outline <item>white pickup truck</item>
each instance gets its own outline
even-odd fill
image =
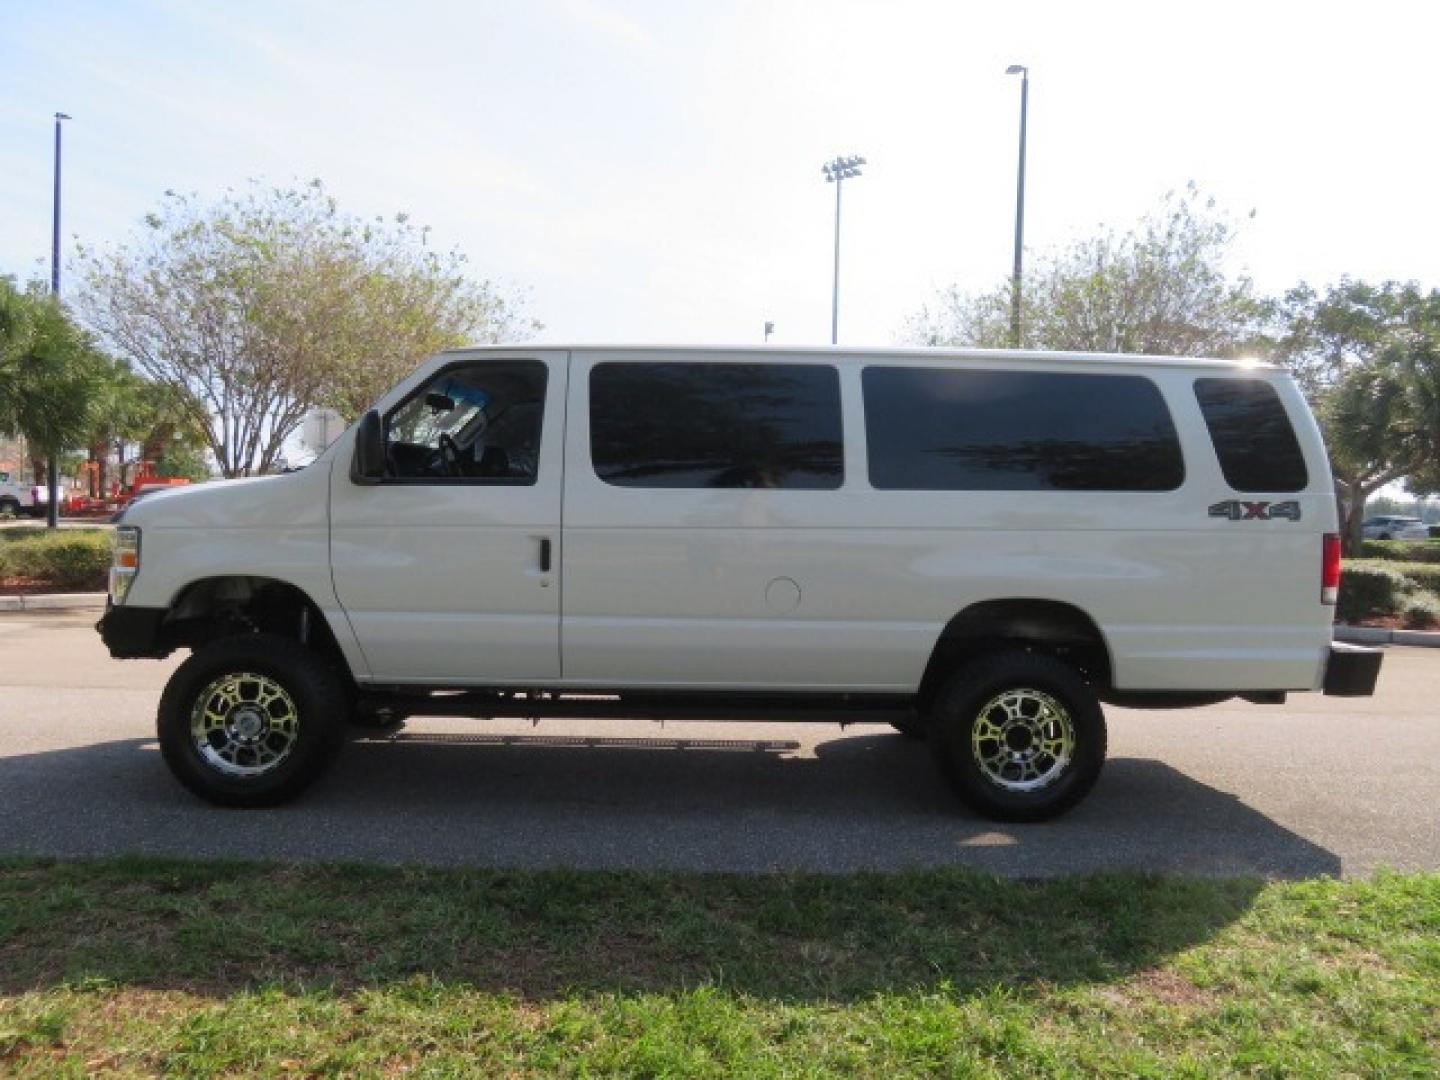
[[[8,471],[0,471],[0,517],[18,517],[25,515],[36,517],[43,516],[48,504],[48,492],[45,486],[25,484],[13,478]]]
[[[1324,445],[1303,398],[1283,371],[1233,362],[1071,354],[914,350],[497,347],[447,352],[422,365],[301,472],[154,494],[126,511],[117,530],[110,607],[98,629],[115,657],[157,657],[193,648],[161,698],[159,745],[178,779],[215,803],[256,806],[291,798],[321,773],[351,723],[394,724],[409,716],[634,716],[887,722],[930,743],[958,796],[976,811],[1004,820],[1039,820],[1073,807],[1096,783],[1107,748],[1102,705],[1198,706],[1234,697],[1279,704],[1290,691],[1373,694],[1381,654],[1331,643],[1341,563],[1336,506]]]

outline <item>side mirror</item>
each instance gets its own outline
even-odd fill
[[[351,469],[351,478],[354,483],[364,485],[378,484],[384,477],[385,461],[383,424],[379,412],[372,409],[361,418],[358,427]]]

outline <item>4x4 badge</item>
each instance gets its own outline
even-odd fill
[[[1228,500],[1211,505],[1208,512],[1210,517],[1225,518],[1232,521],[1247,520],[1270,520],[1281,519],[1295,521],[1301,520],[1301,510],[1299,502],[1294,500],[1275,503],[1257,501]]]

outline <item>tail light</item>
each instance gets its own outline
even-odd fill
[[[1323,535],[1322,564],[1322,582],[1321,599],[1323,605],[1337,605],[1341,576],[1341,539],[1339,534],[1332,533]]]

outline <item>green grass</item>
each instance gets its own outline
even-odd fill
[[[1435,1076],[1440,1069],[1440,874],[1278,883],[1120,874],[1025,883],[954,870],[837,877],[415,870],[119,860],[94,863],[0,862],[0,1074],[384,1075],[413,1069],[422,1075],[806,1076],[1175,1075]]]

